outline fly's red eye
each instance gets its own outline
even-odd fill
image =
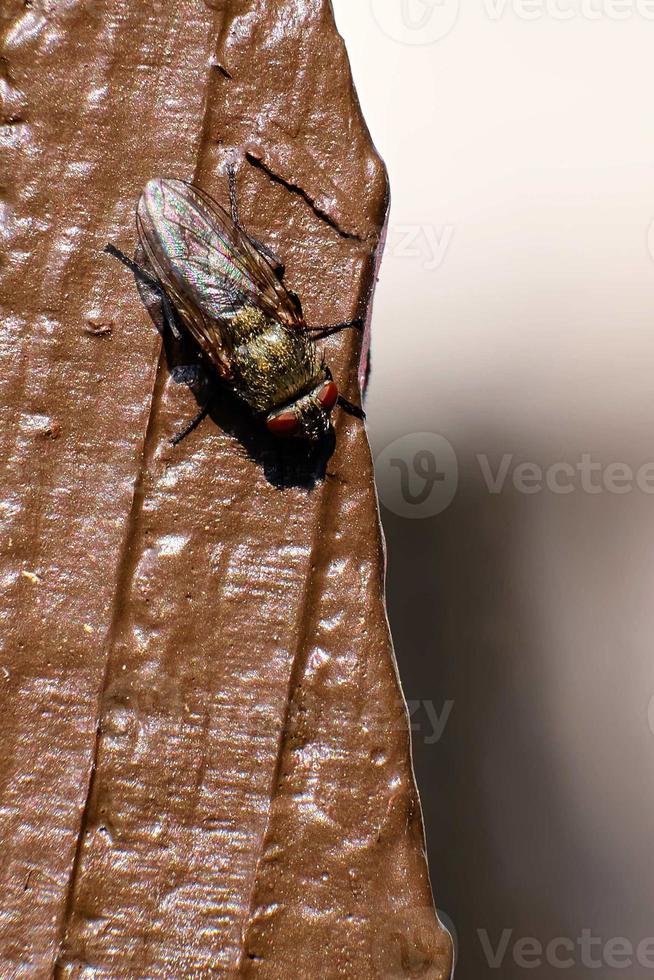
[[[325,410],[329,412],[333,409],[338,397],[338,390],[334,381],[328,381],[321,389],[318,395],[318,399]]]
[[[296,433],[299,428],[299,422],[294,412],[283,412],[272,417],[268,418],[266,424],[269,431],[278,436],[290,436]]]

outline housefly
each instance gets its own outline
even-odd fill
[[[304,320],[299,299],[282,283],[281,266],[265,248],[248,235],[239,224],[234,173],[230,168],[231,215],[199,187],[176,179],[152,179],[145,187],[137,204],[136,221],[140,245],[148,263],[145,270],[111,245],[106,248],[160,295],[165,318],[178,337],[179,327],[188,332],[225,384],[262,420],[271,434],[282,437],[301,436],[316,442],[329,431],[331,413],[337,403],[362,419],[363,411],[342,397],[314,340],[350,326],[361,326],[360,320],[323,328],[309,327]],[[193,429],[209,411],[208,404],[176,441]]]

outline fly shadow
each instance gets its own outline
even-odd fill
[[[336,442],[334,429],[331,425],[325,436],[315,442],[300,438],[281,439],[268,432],[251,410],[224,382],[187,332],[177,321],[171,325],[170,318],[175,316],[174,309],[165,305],[160,291],[135,273],[135,280],[139,295],[162,339],[167,368],[173,381],[187,386],[195,398],[201,413],[189,426],[180,425],[181,432],[173,441],[183,453],[185,437],[201,423],[205,415],[240,443],[242,455],[260,465],[268,482],[279,489],[298,487],[310,490],[325,479],[329,460],[333,454]],[[143,249],[138,245],[134,261],[154,277]]]

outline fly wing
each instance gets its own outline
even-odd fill
[[[202,209],[205,220],[218,231],[219,236],[227,247],[228,261],[237,267],[241,274],[239,284],[247,295],[245,303],[255,305],[271,318],[291,326],[302,326],[303,322],[296,303],[277,275],[273,266],[242,230],[234,224],[230,215],[201,188],[182,182],[173,182],[181,185]]]
[[[300,326],[301,320],[293,300],[266,259],[232,221],[227,212],[200,189],[182,181],[157,179],[149,182],[141,195],[137,211],[137,222],[140,240],[158,277],[173,300],[191,333],[212,359],[227,361],[229,355],[230,321],[244,306],[255,306],[275,321]]]

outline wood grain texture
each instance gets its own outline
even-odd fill
[[[178,448],[168,440],[196,411],[190,389],[175,382],[130,275],[100,252],[106,241],[133,250],[133,210],[141,186],[154,175],[193,179],[225,203],[227,161],[237,160],[242,217],[249,230],[285,260],[287,283],[301,295],[308,323],[328,323],[368,312],[387,205],[386,176],[363,122],[329,4],[324,0],[134,3],[121,0],[34,2],[9,4],[5,15],[2,70],[7,96],[0,133],[6,167],[4,297],[0,382],[3,388],[2,579],[6,590],[0,659],[2,747],[0,762],[0,976],[177,978],[188,977],[450,977],[450,944],[433,911],[406,719],[384,612],[382,548],[370,456],[362,424],[342,413],[336,417],[336,447],[323,480],[247,426],[228,402]],[[351,331],[324,342],[342,392],[356,402],[362,338]]]

